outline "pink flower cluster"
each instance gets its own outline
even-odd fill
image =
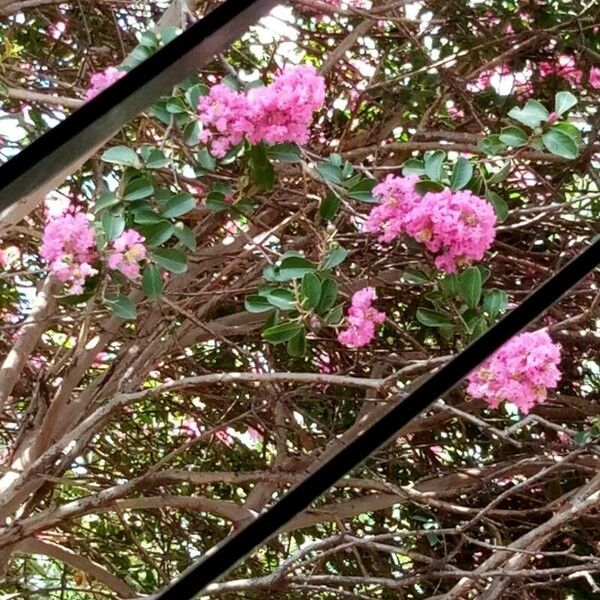
[[[577,66],[576,58],[568,54],[557,54],[552,61],[544,61],[537,64],[531,64],[524,70],[519,72],[515,71],[507,64],[501,64],[480,73],[475,80],[467,84],[467,89],[472,92],[480,92],[494,86],[497,90],[503,88],[509,88],[510,92],[521,98],[528,98],[534,93],[531,77],[536,70],[542,79],[552,76],[560,77],[574,87],[580,87],[584,76],[583,70]],[[589,86],[595,89],[600,88],[600,67],[591,67],[589,74]]]
[[[44,229],[40,254],[49,264],[50,272],[64,283],[71,282],[70,293],[79,294],[83,292],[83,285],[86,278],[98,272],[90,265],[96,259],[95,238],[95,232],[87,215],[77,210],[71,210],[50,219]]]
[[[378,311],[372,307],[372,303],[376,298],[376,293],[373,287],[367,287],[358,291],[352,296],[351,303],[347,316],[348,328],[338,334],[338,341],[345,346],[352,348],[357,348],[367,345],[375,336],[376,326],[384,322],[386,317],[385,313]]]
[[[213,86],[208,95],[200,98],[198,106],[199,116],[203,124],[203,129],[200,134],[200,142],[210,144],[212,154],[217,157],[223,157],[231,147],[237,145],[246,137],[250,143],[255,144],[262,142],[269,144],[292,142],[303,145],[308,141],[310,124],[314,112],[323,106],[325,98],[325,87],[324,78],[311,66],[291,66],[282,70],[270,85],[252,89],[246,94],[232,90],[223,84]]]
[[[554,343],[545,329],[521,334],[514,337],[480,367],[469,375],[467,391],[472,397],[485,400],[491,408],[497,408],[502,401],[513,402],[523,414],[527,414],[535,405],[543,403],[546,398],[548,388],[555,388],[561,376],[558,366],[560,362],[560,346]]]
[[[558,54],[553,62],[542,61],[538,66],[540,77],[545,78],[552,75],[555,75],[564,79],[571,84],[577,86],[580,84],[583,77],[583,71],[577,67],[575,56],[564,54]]]
[[[145,259],[147,252],[146,247],[144,244],[145,238],[133,229],[126,229],[118,238],[113,241],[113,251],[108,257],[108,265],[110,269],[118,270],[129,279],[135,279],[139,277],[140,273],[140,261]]]
[[[92,75],[89,88],[86,92],[84,99],[88,102],[102,91],[124,76],[127,73],[114,67],[109,67],[101,72]]]
[[[458,191],[444,190],[440,192],[428,192],[421,198],[414,187],[419,178],[414,175],[403,177],[390,175],[373,189],[374,196],[382,200],[381,204],[373,208],[365,224],[366,231],[373,233],[381,232],[379,240],[385,242],[391,242],[401,234],[405,234],[422,243],[430,252],[438,254],[434,263],[438,268],[447,272],[454,272],[458,267],[483,258],[484,254],[491,246],[495,237],[496,216],[492,205],[468,191]]]

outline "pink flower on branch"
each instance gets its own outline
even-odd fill
[[[124,76],[127,73],[114,67],[109,67],[101,72],[92,75],[90,82],[90,86],[86,92],[84,99],[88,102],[102,91]]]
[[[448,272],[454,272],[458,267],[483,258],[484,254],[491,246],[495,237],[496,215],[491,204],[467,191],[447,191],[426,193],[422,198],[417,192],[415,186],[419,179],[414,175],[406,177],[396,177],[390,174],[384,181],[373,188],[373,196],[381,199],[381,203],[372,209],[365,224],[365,230],[371,233],[382,232],[378,239],[383,242],[391,242],[403,233],[424,244],[428,251],[438,254],[434,262],[438,268]]]
[[[514,337],[480,367],[469,375],[467,391],[472,397],[484,400],[492,408],[497,408],[502,401],[513,402],[523,414],[527,414],[535,405],[543,403],[547,396],[547,390],[556,387],[561,377],[559,368],[560,358],[560,346],[554,343],[545,329],[521,334]]]
[[[404,226],[406,233],[417,241],[423,243],[427,250],[438,255],[435,259],[435,265],[440,269],[450,273],[455,272],[457,268],[482,259],[485,253],[491,246],[495,238],[496,215],[491,204],[467,191],[457,191],[445,190],[438,193],[427,193],[406,217]]]
[[[146,239],[133,229],[126,229],[118,238],[113,241],[113,251],[108,257],[108,265],[110,269],[118,270],[129,279],[135,279],[139,277],[140,273],[140,262],[146,258],[147,252],[144,242]]]
[[[367,287],[356,292],[352,297],[351,304],[347,316],[348,328],[338,334],[338,341],[345,346],[352,348],[356,348],[364,346],[370,343],[375,336],[377,326],[385,321],[385,313],[378,311],[371,306],[376,297],[375,288]]]
[[[199,117],[203,125],[200,135],[200,142],[210,145],[211,153],[217,157],[224,157],[230,148],[240,143],[246,137],[251,144],[265,143],[270,144],[292,142],[302,145],[308,141],[311,121],[314,112],[323,106],[325,97],[325,81],[312,66],[291,66],[282,70],[270,85],[251,89],[247,94],[233,90],[223,84],[213,86],[208,95],[200,98],[198,106]]]
[[[589,74],[589,85],[594,89],[600,89],[600,67],[591,67]]]
[[[61,281],[65,283],[71,283],[70,293],[77,294],[82,293],[84,283],[86,278],[98,272],[90,264],[96,259],[95,240],[95,232],[87,215],[75,209],[71,209],[65,213],[49,220],[44,229],[40,254],[48,263],[50,272]]]

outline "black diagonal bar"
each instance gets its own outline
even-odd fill
[[[346,474],[356,467],[374,452],[386,444],[414,418],[463,380],[469,373],[511,338],[539,316],[571,288],[600,264],[600,237],[578,256],[531,294],[521,304],[411,393],[404,400],[357,437],[285,495],[273,506],[241,530],[207,552],[204,557],[186,571],[169,587],[153,596],[151,600],[188,600],[193,598],[208,585],[224,575],[252,550],[267,540]]]
[[[27,147],[0,167],[0,212],[20,201],[30,198],[41,201],[47,192],[61,183],[56,177],[64,172],[63,180],[81,164],[81,159],[88,156],[145,108],[190,74],[194,73],[214,55],[224,50],[270,9],[277,4],[277,0],[225,0],[224,2],[118,81]]]

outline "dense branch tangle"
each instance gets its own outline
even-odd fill
[[[587,135],[578,159],[572,161],[535,148],[488,157],[477,142],[507,125],[514,95],[469,91],[465,85],[486,70],[506,63],[514,71],[549,58],[549,41],[587,67],[598,63],[597,9],[585,4],[528,6],[528,18],[499,2],[474,5],[428,1],[416,12],[398,2],[343,9],[337,17],[326,4],[305,2],[332,18],[316,19],[298,5],[291,15],[296,47],[328,77],[328,99],[298,164],[277,163],[276,187],[265,192],[247,185],[247,166],[239,160],[196,176],[182,165],[196,165],[197,152],[177,126],[162,122],[150,111],[120,133],[113,145],[155,145],[168,152],[176,164],[155,171],[160,184],[207,192],[217,183],[230,182],[234,194],[247,194],[257,207],[247,219],[210,211],[204,202],[183,218],[198,243],[185,274],[172,276],[160,301],[137,298],[138,320],[128,323],[109,313],[98,292],[84,305],[67,304],[37,253],[45,215],[40,208],[4,236],[1,247],[18,245],[23,259],[0,279],[3,312],[16,315],[2,324],[0,387],[0,489],[2,592],[17,598],[85,599],[142,597],[166,584],[200,554],[251,519],[332,452],[400,400],[408,388],[467,344],[466,333],[445,337],[417,322],[416,310],[434,290],[437,275],[422,248],[401,242],[382,247],[356,225],[370,207],[345,197],[338,217],[328,226],[319,217],[319,203],[332,188],[313,167],[336,150],[363,175],[399,174],[405,159],[438,149],[472,155],[496,172],[511,157],[505,180],[492,187],[508,202],[509,214],[483,264],[491,272],[484,289],[502,289],[514,305],[598,233],[599,205],[597,95],[584,83],[578,91],[577,119]],[[524,421],[469,400],[462,389],[450,394],[403,432],[394,443],[346,479],[206,595],[225,598],[525,598],[589,597],[598,591],[597,507],[599,490],[597,438],[587,434],[598,417],[598,279],[596,274],[552,308],[542,322],[563,346],[562,386]],[[148,29],[167,6],[146,3],[144,10],[119,3],[11,3],[0,4],[7,17],[0,35],[12,42],[0,54],[0,79],[7,87],[1,123],[11,115],[31,137],[47,126],[42,119],[78,105],[91,74],[127,56],[136,44],[133,28]],[[318,263],[333,238],[349,250],[349,257],[336,271],[343,301],[366,284],[378,288],[378,307],[389,316],[383,332],[365,351],[350,351],[339,344],[330,328],[315,330],[307,355],[294,359],[260,339],[266,316],[244,312],[243,300],[261,285],[263,268],[291,249]],[[293,32],[279,24],[283,37],[270,41],[254,32],[200,73],[204,81],[232,72],[253,79],[274,71],[272,58]],[[68,195],[93,201],[112,167],[94,157],[62,190]],[[177,3],[168,9],[168,24],[207,12],[210,3]],[[549,105],[565,80],[534,77],[535,97]],[[59,37],[48,36],[49,26],[63,20],[67,27]],[[27,140],[10,140],[3,149],[19,149]],[[21,101],[31,104],[29,120],[22,112]],[[464,113],[452,118],[451,102]],[[414,268],[429,276],[419,283]]]

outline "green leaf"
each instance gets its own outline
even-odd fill
[[[321,176],[328,182],[337,184],[341,184],[342,180],[342,171],[339,166],[336,166],[328,162],[320,162],[316,167],[316,169]]]
[[[573,94],[567,91],[560,91],[555,96],[555,112],[561,115],[577,104],[578,100]]]
[[[251,147],[249,154],[250,178],[259,188],[267,190],[273,187],[275,180],[275,171],[272,164],[269,162],[265,146],[262,143]]]
[[[340,304],[330,310],[325,316],[324,320],[326,324],[333,325],[339,324],[343,317],[343,304]]]
[[[455,164],[451,175],[450,184],[452,190],[460,190],[467,186],[473,175],[473,167],[471,163],[464,158],[460,157]]]
[[[102,213],[101,222],[103,231],[107,241],[112,241],[121,235],[125,228],[125,218],[120,214],[115,214],[108,211]]]
[[[491,270],[484,266],[480,264],[476,266],[479,270],[481,275],[482,284],[484,284],[488,280],[491,275]]]
[[[164,222],[164,218],[159,214],[151,210],[144,209],[134,211],[134,222],[141,224],[150,224]]]
[[[173,218],[181,216],[196,208],[196,199],[190,194],[185,192],[181,192],[171,197],[166,203],[161,214],[168,218]]]
[[[287,351],[288,355],[295,357],[303,356],[306,352],[306,336],[305,329],[303,326],[300,331],[293,337],[288,341],[287,346]]]
[[[187,113],[189,109],[185,103],[181,98],[177,97],[172,97],[167,100],[165,107],[167,111],[171,114],[182,114]]]
[[[160,33],[162,43],[166,45],[172,41],[177,37],[178,37],[181,32],[180,28],[170,25],[163,28]]]
[[[283,288],[276,288],[268,291],[265,296],[269,303],[273,306],[283,310],[293,310],[297,308],[295,295],[290,290]]]
[[[486,199],[493,205],[495,211],[499,222],[503,222],[507,218],[509,210],[508,206],[506,202],[500,195],[495,192],[491,191],[487,191],[485,195]]]
[[[151,50],[145,46],[140,44],[133,49],[129,55],[127,61],[131,66],[136,66],[144,61],[152,55]]]
[[[569,136],[575,141],[578,146],[581,144],[581,132],[577,127],[570,123],[557,123],[553,125],[552,129],[559,131]]]
[[[210,154],[206,148],[199,148],[197,155],[197,159],[200,166],[207,171],[211,172],[214,171],[216,164],[215,160]]]
[[[142,168],[142,164],[136,152],[132,149],[126,146],[115,146],[108,149],[103,153],[101,158],[104,162],[116,164],[124,166],[130,166],[138,168]]]
[[[425,161],[425,173],[431,180],[437,182],[441,181],[444,175],[443,163],[446,157],[446,152],[438,150],[426,156]]]
[[[193,252],[196,248],[196,239],[194,231],[180,222],[175,225],[174,233],[178,240],[187,248]]]
[[[533,129],[537,127],[548,118],[549,114],[548,110],[539,102],[535,100],[529,100],[523,108],[514,107],[508,114],[508,116]]]
[[[453,324],[452,320],[448,315],[437,312],[429,309],[423,308],[418,308],[416,316],[418,321],[422,324],[429,327],[440,327]]]
[[[148,298],[153,299],[160,297],[164,288],[163,280],[160,272],[157,266],[151,263],[144,268],[142,280],[142,289]]]
[[[576,434],[573,438],[573,442],[577,445],[584,445],[588,443],[591,439],[591,435],[589,431],[580,431],[576,433]]]
[[[448,274],[440,283],[441,289],[448,295],[452,297],[458,295],[460,288],[460,280],[458,275],[454,274]]]
[[[322,286],[320,279],[312,271],[303,276],[301,287],[301,295],[306,307],[310,309],[316,308],[320,302]]]
[[[156,49],[159,43],[157,36],[151,31],[147,30],[137,36],[140,43],[145,46],[151,49]]]
[[[350,188],[347,193],[348,197],[360,201],[370,203],[378,202],[373,198],[372,191],[373,187],[377,184],[377,181],[373,179],[362,179]]]
[[[487,293],[484,297],[483,306],[484,311],[492,318],[494,318],[505,309],[508,303],[508,298],[505,292],[494,288]]]
[[[167,158],[161,150],[157,149],[151,149],[148,155],[145,159],[145,164],[148,169],[160,169],[166,167],[170,162],[169,158]]]
[[[338,295],[338,283],[332,278],[328,277],[322,281],[321,287],[320,298],[318,305],[316,309],[319,314],[323,314],[330,310],[336,302]]]
[[[523,130],[518,127],[506,127],[501,130],[499,137],[500,141],[508,146],[515,147],[519,147],[526,146],[528,141],[528,136]]]
[[[470,325],[471,340],[475,340],[487,331],[487,324],[485,318],[480,316],[474,320]]]
[[[303,325],[295,322],[284,322],[264,330],[262,333],[262,337],[266,340],[274,344],[284,343],[288,341],[298,334],[304,329]]]
[[[483,151],[486,155],[494,155],[498,154],[502,152],[506,149],[506,145],[501,140],[499,134],[492,134],[480,140],[477,145],[479,149]]]
[[[433,192],[435,193],[445,190],[444,186],[440,183],[429,180],[423,180],[416,183],[415,188],[419,194],[423,195],[429,192]]]
[[[232,206],[225,199],[225,195],[219,192],[211,191],[207,196],[205,200],[205,205],[207,209],[211,212],[216,213],[221,212],[225,210],[229,210]]]
[[[323,268],[326,270],[332,269],[341,264],[345,260],[348,255],[348,251],[340,245],[332,249],[327,255]]]
[[[126,320],[135,320],[137,315],[136,307],[133,301],[126,296],[121,295],[110,301],[107,304],[115,315]]]
[[[337,214],[340,208],[341,204],[341,200],[335,195],[330,193],[322,200],[319,211],[322,219],[328,221],[333,220]]]
[[[269,311],[273,310],[273,306],[268,302],[267,298],[261,295],[255,294],[246,297],[244,304],[246,311],[253,313],[260,313]]]
[[[195,111],[197,111],[200,97],[203,96],[208,95],[210,88],[204,84],[200,83],[194,85],[187,89],[186,94],[186,99],[191,108]]]
[[[183,136],[185,141],[187,145],[192,146],[197,146],[200,142],[199,138],[200,128],[199,123],[194,119],[188,123],[185,127],[183,131]]]
[[[175,229],[168,221],[162,221],[164,222],[153,224],[145,225],[140,228],[146,240],[147,245],[153,247],[161,245],[169,239],[174,234]]]
[[[471,308],[475,308],[479,303],[481,297],[482,287],[482,280],[480,270],[476,267],[471,267],[466,270],[460,275],[459,282],[459,290],[467,305]]]
[[[405,161],[403,165],[402,172],[403,176],[407,176],[413,174],[420,176],[425,175],[425,167],[423,161],[419,159],[414,158],[410,158]]]
[[[552,154],[569,159],[575,159],[578,155],[578,144],[573,138],[556,127],[552,127],[550,130],[542,135],[542,140],[545,146]]]
[[[343,161],[342,157],[341,155],[337,153],[332,153],[329,158],[329,162],[335,166],[340,167],[342,167]]]
[[[500,183],[504,181],[508,176],[511,170],[512,166],[510,162],[507,162],[500,170],[492,175],[488,181],[488,184],[492,185]]]
[[[152,181],[145,177],[139,177],[130,181],[125,187],[123,195],[123,200],[132,201],[139,200],[151,196],[154,192],[154,186]]]
[[[420,269],[416,268],[407,268],[403,274],[402,277],[407,283],[411,283],[420,285],[429,283],[429,280],[425,274]]]
[[[267,149],[267,155],[282,162],[289,163],[298,163],[302,161],[300,151],[297,145],[289,143],[284,143],[271,146]]]
[[[153,253],[154,261],[168,271],[176,274],[180,274],[186,272],[188,268],[186,255],[181,250],[170,248],[157,248]]]
[[[102,194],[96,201],[95,204],[95,212],[98,213],[103,210],[119,203],[120,199],[116,195],[115,193],[110,192]]]
[[[283,259],[278,269],[279,280],[283,281],[302,278],[307,273],[316,271],[317,269],[316,265],[310,261],[304,258],[296,256],[290,256]]]

